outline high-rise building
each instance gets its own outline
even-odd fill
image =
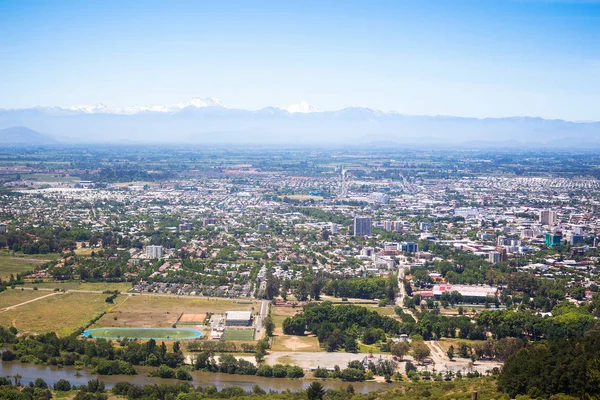
[[[372,236],[372,221],[371,217],[354,217],[354,236]]]
[[[497,252],[498,251],[494,251],[489,253],[489,262],[492,264],[496,264],[500,262],[501,262],[501,253]]]
[[[557,220],[556,216],[556,212],[552,210],[541,210],[540,213],[539,217],[539,221],[542,225],[546,225],[551,226],[556,224]]]
[[[335,223],[331,222],[330,224],[329,222],[329,227],[332,234],[336,234],[339,233],[339,227],[337,223]]]
[[[573,234],[571,237],[570,244],[573,245],[584,242],[584,237],[583,235],[579,235]]]
[[[186,222],[178,225],[178,230],[181,232],[188,231],[192,229],[193,228],[193,224],[189,223],[190,222]]]
[[[553,247],[557,245],[560,245],[562,241],[562,234],[561,232],[550,233],[550,232],[545,234],[545,245],[552,248]]]
[[[507,244],[507,240],[506,236],[498,236],[497,241],[497,246],[502,246]]]
[[[154,245],[149,245],[147,246],[146,247],[146,256],[149,258],[161,258],[163,255],[163,248],[162,246]]]
[[[258,231],[266,231],[267,229],[267,225],[263,223],[259,223],[261,224],[258,224]]]
[[[402,242],[401,247],[402,251],[404,251],[410,253],[414,253],[418,252],[418,244],[414,242]]]

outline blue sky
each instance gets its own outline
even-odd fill
[[[284,106],[304,100],[323,110],[360,106],[411,114],[493,117],[525,115],[576,120],[600,120],[600,1],[517,0],[313,1],[151,1],[137,2],[107,1],[0,1],[0,108],[101,103],[112,106],[167,104],[185,101],[192,97],[216,97],[229,107],[257,109],[267,106]]]

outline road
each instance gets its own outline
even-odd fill
[[[262,300],[261,305],[261,309],[259,314],[256,318],[255,327],[256,328],[255,333],[255,340],[259,340],[262,339],[264,326],[264,320],[267,316],[268,314],[269,302],[266,300]]]
[[[409,309],[404,307],[404,298],[406,297],[406,293],[403,280],[405,275],[405,268],[401,266],[398,270],[398,295],[396,298],[396,305],[402,307],[403,311],[411,315],[417,322],[418,320],[414,313]]]

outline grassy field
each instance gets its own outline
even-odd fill
[[[296,336],[283,334],[282,324],[285,319],[286,318],[294,315],[303,309],[300,308],[276,307],[272,307],[272,318],[275,324],[274,336],[272,340],[272,351],[290,351],[313,352],[324,351],[319,345],[318,340],[315,336]]]
[[[60,176],[60,174],[29,174],[25,175],[21,175],[23,179],[41,182],[76,182],[80,180],[79,177],[72,176],[64,174],[64,176]]]
[[[82,247],[74,250],[74,253],[79,256],[91,256],[91,253],[95,250],[97,253],[98,249],[96,249],[88,247]]]
[[[91,282],[69,281],[64,282],[62,281],[57,281],[53,282],[46,282],[34,284],[30,283],[26,283],[23,287],[33,287],[35,286],[41,289],[53,289],[58,288],[61,290],[76,290],[103,291],[110,290],[112,291],[117,290],[121,292],[127,292],[131,287],[131,283],[123,282],[114,283],[100,282]]]
[[[22,290],[18,288],[14,290],[10,288],[0,293],[0,309],[12,306],[31,300],[50,294],[49,292],[40,291]]]
[[[161,340],[170,340],[189,339],[198,337],[197,331],[186,329],[158,328],[145,329],[125,328],[99,328],[86,331],[87,336],[95,338],[120,339],[124,338],[150,340],[150,339]]]
[[[33,270],[36,267],[55,258],[57,255],[33,255],[13,254],[6,250],[0,250],[0,279],[5,280],[9,278],[11,274],[15,274]]]
[[[130,296],[96,323],[94,327],[169,327],[176,322],[181,313],[192,314],[201,314],[210,312],[221,315],[227,311],[259,311],[260,303],[240,304],[234,300],[212,300],[203,298],[185,297],[145,296]]]
[[[92,318],[109,309],[112,305],[105,302],[106,295],[82,293],[59,294],[6,311],[0,313],[0,326],[15,326],[21,333],[44,333],[53,331],[62,336],[68,335],[78,328],[86,325]]]
[[[226,329],[223,336],[223,340],[230,341],[252,341],[254,338],[254,330],[246,329]]]

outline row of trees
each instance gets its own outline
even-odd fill
[[[61,338],[57,337],[54,332],[41,335],[13,338],[13,351],[5,350],[2,355],[3,359],[17,359],[23,362],[56,365],[74,365],[80,362],[102,375],[123,374],[136,374],[132,365],[160,366],[165,365],[171,368],[176,368],[184,363],[179,341],[174,343],[173,352],[168,352],[163,341],[160,346],[152,339],[144,343],[125,339],[121,341],[119,347],[115,348],[111,342],[103,339],[87,340],[78,339],[74,335]]]

